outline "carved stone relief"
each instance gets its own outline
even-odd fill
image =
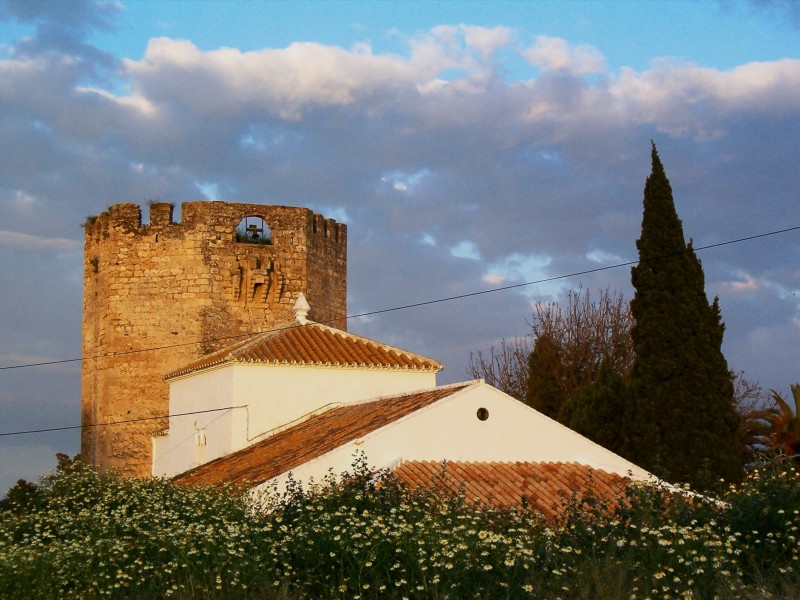
[[[250,256],[238,261],[232,272],[232,279],[234,298],[238,303],[259,305],[265,307],[272,307],[282,299],[286,278],[277,262],[268,257],[258,256]]]

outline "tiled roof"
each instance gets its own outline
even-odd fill
[[[224,483],[248,483],[254,486],[276,477],[349,442],[357,439],[413,412],[451,395],[470,385],[470,383],[440,387],[425,391],[379,399],[379,400],[336,408],[307,420],[244,449],[209,462],[175,477],[175,483],[187,485],[214,485]]]
[[[529,507],[549,519],[556,517],[565,503],[576,497],[585,497],[587,492],[609,501],[612,506],[621,496],[630,480],[619,475],[610,473],[578,463],[508,462],[456,462],[406,461],[395,467],[393,471],[399,480],[413,487],[425,487],[434,486],[452,493],[462,493],[468,501],[474,501],[505,508],[520,505],[523,497]]]
[[[164,376],[168,379],[225,363],[255,363],[382,368],[387,369],[418,370],[436,372],[443,368],[438,361],[317,323],[308,322],[304,325],[295,322],[290,325],[267,332],[261,333],[206,356]]]

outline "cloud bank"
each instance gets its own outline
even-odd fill
[[[114,28],[115,3],[75,3],[77,13],[64,16],[62,3],[7,3],[0,17],[36,24],[36,33],[0,53],[0,135],[5,141],[0,162],[0,290],[0,356],[79,356],[82,270],[80,223],[112,203],[158,199],[177,202],[211,196],[226,200],[308,206],[349,222],[349,309],[352,314],[580,272],[635,259],[644,180],[649,172],[649,143],[655,139],[671,180],[686,233],[698,247],[800,224],[795,172],[800,128],[800,59],[746,63],[726,71],[668,59],[654,61],[647,70],[609,69],[601,49],[552,36],[525,37],[517,28],[443,25],[406,38],[404,54],[375,53],[367,42],[347,48],[307,42],[246,52],[233,47],[204,51],[188,39],[153,38],[142,57],[116,57],[89,44],[91,30]],[[797,379],[798,305],[800,243],[795,232],[701,252],[709,295],[719,294],[727,327],[725,351],[733,369],[743,369],[769,387],[784,387]],[[354,321],[350,329],[440,359],[448,366],[443,381],[462,380],[470,351],[485,350],[502,337],[524,334],[533,299],[555,297],[570,287],[621,289],[630,298],[629,268],[554,280],[545,284]],[[0,421],[12,429],[40,423],[42,405],[59,424],[79,420],[78,368],[67,372],[5,371]],[[527,70],[511,79],[506,62],[520,59]]]

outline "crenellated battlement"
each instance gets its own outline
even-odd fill
[[[152,433],[163,426],[160,419],[137,421],[111,428],[95,426],[100,423],[153,418],[167,413],[169,392],[161,376],[232,342],[235,336],[266,330],[294,320],[292,306],[302,291],[312,307],[309,319],[346,329],[346,276],[347,226],[302,207],[199,201],[182,203],[178,221],[172,203],[149,203],[149,223],[143,223],[141,206],[131,203],[111,205],[107,211],[87,219],[85,229],[84,313],[83,324],[83,423],[82,454],[89,463],[135,475],[149,475]]]
[[[105,212],[87,218],[85,226],[87,238],[106,238],[113,232],[146,236],[151,235],[154,229],[168,229],[175,235],[200,233],[219,238],[219,234],[226,233],[234,240],[237,226],[244,217],[261,217],[272,229],[297,231],[305,218],[305,237],[329,240],[333,243],[346,244],[346,225],[306,208],[239,203],[196,201],[181,203],[182,220],[174,220],[174,204],[157,202],[149,203],[149,224],[143,223],[142,209],[139,205],[130,203],[111,205]]]
[[[311,234],[321,236],[324,238],[329,238],[338,241],[346,239],[346,225],[336,222],[334,219],[326,218],[322,215],[316,213],[312,213],[311,230]]]
[[[173,219],[174,209],[174,204],[170,203],[151,203],[149,205],[150,227],[166,227],[174,225],[175,223]]]

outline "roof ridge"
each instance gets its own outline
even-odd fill
[[[303,324],[293,320],[268,331],[251,334],[245,339],[216,352],[205,355],[165,375],[166,380],[225,364],[252,364],[256,363],[313,366],[323,366],[437,372],[443,369],[443,365],[437,360],[352,333],[311,321]]]
[[[406,350],[369,338],[347,331],[332,327],[319,323],[309,321],[308,324],[313,325],[331,332],[335,335],[339,334],[362,342],[368,345],[378,346],[393,351],[399,355],[411,360],[411,357],[419,357],[424,359],[442,365],[439,361],[430,358],[420,354]]]
[[[238,348],[235,344],[210,353],[175,370],[168,372],[161,379],[168,379],[188,373],[193,370],[192,366],[199,360],[208,360],[206,367],[215,366],[227,362],[231,358],[231,353]],[[238,343],[244,344],[249,340],[242,340]],[[218,358],[211,358],[218,356]]]
[[[294,327],[290,321],[285,324],[269,330],[259,332],[242,334],[230,337],[240,338],[244,338],[225,347],[202,356],[186,365],[165,374],[162,378],[168,379],[187,374],[195,370],[193,366],[202,361],[206,361],[219,354],[218,358],[210,361],[203,365],[204,368],[218,365],[226,362],[242,362],[239,358],[233,355],[236,352],[241,352],[250,348],[254,345],[272,336]]]
[[[375,402],[379,402],[396,399],[423,393],[445,390],[451,388],[464,388],[453,391],[453,395],[459,393],[472,385],[474,381],[467,381],[422,388],[414,390],[394,393],[386,395],[358,400],[348,404],[348,406],[357,406],[369,404]],[[445,461],[448,462],[457,462],[455,461]]]
[[[242,345],[231,349],[231,354],[235,351],[242,352],[248,350],[258,343],[276,336],[287,331],[297,328],[301,328],[304,327],[295,321],[291,321],[284,325],[281,325],[272,329],[255,333],[252,338],[248,338]]]

